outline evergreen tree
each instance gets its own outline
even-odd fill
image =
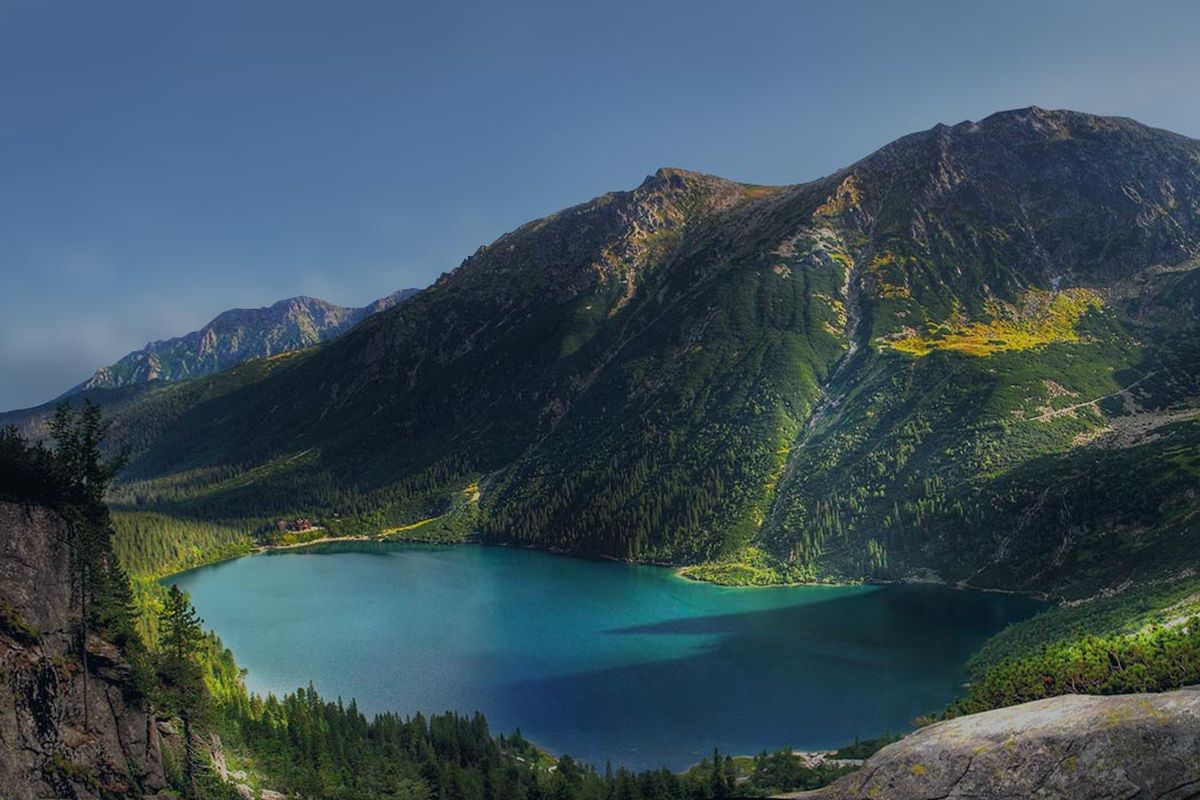
[[[132,613],[124,594],[115,603],[105,602],[112,589],[119,584],[127,589],[127,583],[119,579],[111,580],[116,566],[111,547],[112,525],[104,495],[109,485],[126,460],[123,455],[107,460],[101,456],[100,446],[107,429],[99,407],[88,400],[80,412],[74,412],[67,403],[60,404],[49,424],[53,444],[52,461],[60,496],[56,507],[67,523],[71,547],[73,591],[79,608],[78,629],[79,652],[84,673],[83,690],[84,728],[90,725],[89,672],[87,640],[93,626],[116,625],[126,634],[133,630]]]
[[[171,585],[159,619],[160,647],[159,667],[160,701],[165,709],[179,716],[183,726],[185,757],[185,790],[191,798],[198,796],[197,767],[199,763],[195,745],[194,727],[203,720],[208,709],[208,694],[203,681],[203,671],[197,659],[200,646],[204,638],[201,620],[177,585]]]
[[[710,790],[712,798],[724,798],[728,796],[727,787],[727,783],[723,774],[723,762],[720,756],[717,748],[714,748],[712,764],[712,768],[710,784]]]

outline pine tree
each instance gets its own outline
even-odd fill
[[[126,462],[125,454],[107,460],[101,457],[100,444],[108,430],[98,406],[86,400],[83,410],[77,413],[66,403],[59,404],[49,424],[53,444],[52,459],[60,494],[58,508],[67,522],[72,558],[72,578],[79,605],[79,648],[84,677],[83,688],[84,728],[90,725],[89,672],[87,641],[98,606],[101,612],[112,611],[116,606],[97,602],[112,583],[106,580],[115,566],[111,544],[112,530],[110,514],[103,498],[109,484]],[[125,606],[118,611],[117,618],[124,627],[133,628],[131,619],[124,619],[130,609]]]
[[[180,660],[190,660],[203,637],[202,621],[191,606],[187,598],[177,585],[173,584],[168,593],[160,619],[160,648],[171,657]]]
[[[712,769],[710,787],[711,796],[715,798],[724,798],[728,796],[727,788],[727,784],[723,774],[723,762],[719,754],[719,750],[714,748],[712,765]]]
[[[172,584],[159,619],[160,647],[159,673],[162,705],[181,718],[184,736],[186,792],[192,797],[198,796],[196,767],[197,759],[193,726],[202,719],[208,708],[208,694],[203,682],[202,670],[196,658],[203,636],[202,621],[177,585]]]

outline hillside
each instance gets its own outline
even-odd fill
[[[150,342],[142,348],[126,355],[113,364],[99,369],[90,377],[63,395],[68,396],[90,389],[113,389],[154,381],[173,381],[210,375],[252,359],[272,356],[307,347],[336,337],[370,315],[392,307],[414,295],[418,290],[407,288],[359,308],[343,307],[312,297],[295,297],[279,301],[268,307],[252,309],[232,309],[221,313],[200,329],[178,337]]]
[[[404,304],[372,316],[336,340],[291,356],[252,362],[201,380],[94,397],[115,415],[114,434],[135,456],[112,498],[123,508],[189,519],[261,521],[284,514],[317,518],[335,532],[376,532],[434,519],[422,531],[636,560],[691,564],[694,577],[741,583],[860,578],[939,580],[1080,598],[1133,582],[1177,578],[1200,553],[1200,336],[1200,142],[1123,119],[1029,108],[906,136],[832,176],[794,186],[753,186],[676,169],[661,169],[633,190],[611,193],[507,233]]]

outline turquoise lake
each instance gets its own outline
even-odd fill
[[[554,753],[567,753],[597,765],[684,768],[719,747],[723,752],[746,754],[789,746],[803,750],[831,747],[890,731],[904,731],[915,716],[942,708],[960,690],[965,659],[992,633],[1042,607],[1031,599],[929,586],[794,587],[761,589],[723,588],[681,580],[668,569],[586,560],[500,547],[341,544],[246,557],[175,576],[206,621],[235,653],[252,691],[283,693],[312,682],[325,697],[355,698],[363,711],[483,712],[496,732],[516,730]]]

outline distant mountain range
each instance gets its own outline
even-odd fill
[[[206,376],[252,359],[278,355],[326,341],[340,335],[368,316],[392,307],[417,293],[418,289],[404,289],[359,308],[342,307],[316,298],[300,296],[279,301],[268,307],[252,309],[233,309],[223,312],[200,329],[178,337],[148,343],[145,347],[127,354],[112,365],[100,368],[88,379],[65,393],[64,397],[89,389],[124,387],[150,381],[170,381]]]
[[[487,245],[411,300],[365,319],[338,338],[281,359],[259,359],[203,379],[149,388],[85,390],[114,416],[114,436],[134,457],[114,498],[121,505],[187,518],[254,520],[289,514],[317,519],[337,533],[410,528],[624,559],[691,565],[691,575],[734,584],[829,579],[930,580],[1075,597],[1175,573],[1200,558],[1200,142],[1126,119],[1026,108],[907,136],[831,176],[792,186],[757,186],[677,169],[661,169],[642,183],[527,224]],[[0,418],[35,430],[49,408]],[[188,374],[224,363],[208,354]]]

